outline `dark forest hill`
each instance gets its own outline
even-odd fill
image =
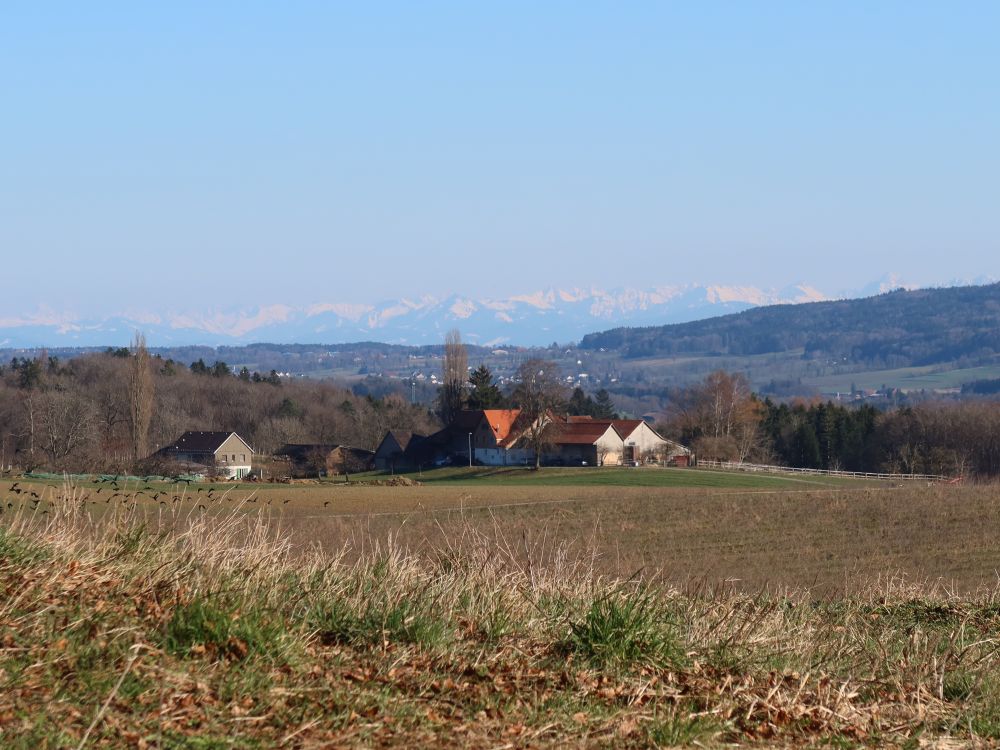
[[[890,292],[870,298],[756,308],[744,312],[682,324],[636,328],[620,328],[584,336],[580,348],[617,350],[627,358],[692,354],[742,356],[804,350],[804,357],[836,360],[876,368],[917,366],[960,361],[972,362],[987,359],[1000,352],[1000,283],[991,285]]]

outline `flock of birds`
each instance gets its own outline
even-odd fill
[[[126,509],[132,509],[145,502],[156,503],[163,508],[182,506],[186,501],[194,502],[196,510],[207,511],[210,505],[236,501],[230,489],[222,491],[214,487],[198,487],[195,491],[189,492],[190,484],[178,493],[175,483],[171,489],[158,488],[148,484],[133,488],[120,484],[115,478],[103,478],[94,481],[98,486],[94,488],[77,487],[69,492],[67,499],[82,506],[104,506],[113,507],[119,504]],[[0,513],[25,509],[36,511],[45,500],[45,489],[60,490],[59,486],[47,483],[42,490],[39,486],[23,487],[20,481],[14,481],[7,490],[7,495],[18,499],[0,503]],[[287,505],[292,498],[269,498],[259,504],[266,507],[274,504]],[[237,501],[252,504],[260,502],[255,494]],[[43,508],[41,514],[48,514],[48,508]],[[323,506],[328,507],[331,501],[324,501]]]
[[[19,482],[14,482],[8,489],[9,493],[19,497],[20,495],[25,494],[30,498],[27,502],[32,510],[36,509],[40,504],[42,500],[42,496],[34,489],[22,488]],[[25,503],[23,500],[16,505],[13,501],[7,501],[6,504],[0,504],[0,515],[5,510],[12,510],[16,507],[23,507]],[[47,513],[47,509],[41,512]]]

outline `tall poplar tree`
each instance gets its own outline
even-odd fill
[[[443,370],[443,382],[438,393],[438,413],[444,424],[451,424],[458,412],[462,410],[465,400],[465,385],[467,376],[468,362],[466,347],[462,342],[460,333],[456,328],[446,334]]]
[[[141,461],[148,455],[148,437],[154,402],[154,386],[149,357],[144,334],[136,332],[132,344],[128,375],[129,409],[131,432],[131,445],[133,462]]]

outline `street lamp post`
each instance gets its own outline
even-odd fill
[[[471,443],[472,434],[470,431],[468,434],[468,450],[469,464],[469,468],[471,468],[473,464],[472,459],[472,441]]]

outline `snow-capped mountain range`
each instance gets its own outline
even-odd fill
[[[19,316],[0,316],[0,348],[121,346],[128,344],[136,330],[143,331],[150,346],[209,345],[237,345],[255,342],[286,343],[342,343],[370,341],[416,345],[441,343],[447,330],[458,328],[466,342],[487,345],[513,344],[530,346],[577,341],[586,333],[619,326],[657,325],[690,321],[772,304],[793,304],[876,294],[898,288],[916,288],[890,275],[850,293],[828,294],[804,283],[778,289],[762,289],[757,287],[689,284],[641,289],[552,289],[500,299],[477,299],[455,295],[444,299],[426,296],[365,305],[330,302],[298,307],[285,304],[274,304],[248,310],[178,312],[163,314],[145,311],[89,320],[47,310]]]

